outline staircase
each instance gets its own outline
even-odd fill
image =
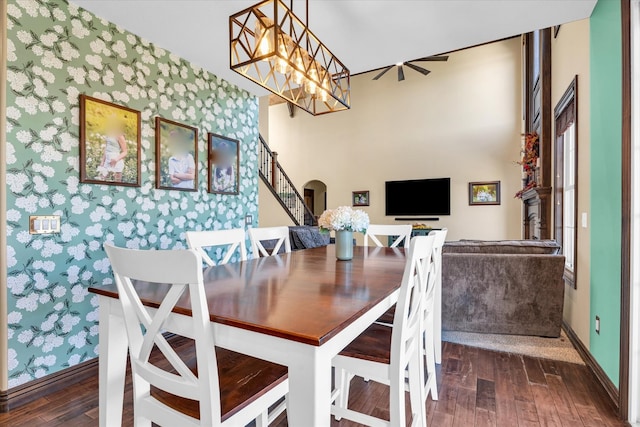
[[[303,198],[299,193],[278,161],[276,152],[272,152],[260,134],[259,159],[259,173],[260,177],[285,210],[289,216],[296,225],[318,225],[314,214],[305,203]]]

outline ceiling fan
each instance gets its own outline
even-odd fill
[[[397,67],[398,75],[398,81],[402,81],[405,80],[403,65],[426,76],[430,73],[430,71],[420,66],[413,64],[413,62],[444,62],[448,60],[448,56],[431,56],[409,61],[408,61],[391,65],[385,68],[378,74],[372,80],[377,80],[394,67]]]

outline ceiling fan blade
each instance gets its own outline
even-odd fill
[[[402,81],[405,80],[404,72],[403,69],[402,65],[399,65],[397,66],[398,70],[398,81]]]
[[[408,62],[405,62],[404,65],[426,76],[427,75],[430,73],[430,70],[428,70],[419,66],[417,66]]]
[[[377,80],[390,70],[392,67],[393,69],[393,65],[391,66],[389,66],[386,68],[373,78],[373,80]]]
[[[444,55],[446,56],[431,56],[418,59],[411,61],[412,62],[444,62],[448,60],[448,56]]]

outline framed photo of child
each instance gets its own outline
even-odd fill
[[[240,142],[234,139],[212,133],[208,133],[208,164],[209,193],[235,195],[239,194],[239,152]]]
[[[132,109],[85,95],[80,95],[80,158],[79,162],[80,174],[80,182],[87,183],[118,185],[139,187],[141,179],[141,139],[141,119],[140,112]]]
[[[198,132],[197,128],[188,126],[156,116],[156,188],[170,190],[197,191],[198,166],[197,155]]]
[[[355,207],[369,206],[370,204],[370,192],[368,191],[353,191],[352,194],[352,205]]]

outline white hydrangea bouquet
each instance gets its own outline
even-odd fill
[[[324,233],[335,232],[335,250],[337,259],[341,261],[350,261],[353,257],[353,249],[354,245],[353,232],[366,233],[370,223],[369,215],[362,210],[355,210],[347,206],[342,206],[332,210],[326,210],[321,216],[318,221],[320,231]]]
[[[342,206],[335,209],[326,210],[319,218],[318,223],[321,231],[326,233],[330,231],[345,231],[365,233],[369,226],[370,222],[368,214],[362,210],[355,210],[347,206]]]

